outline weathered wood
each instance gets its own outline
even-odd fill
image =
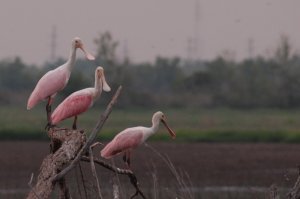
[[[298,177],[293,187],[289,192],[287,195],[287,198],[290,199],[300,199],[300,166],[298,166],[298,170],[299,172]]]
[[[31,190],[26,199],[40,199],[38,198],[45,199],[49,197],[53,190],[55,185],[51,180],[53,177],[67,165],[69,165],[73,158],[77,155],[78,151],[82,148],[82,146],[86,141],[85,133],[83,135],[81,131],[71,130],[67,135],[62,145],[54,154],[50,154],[44,159],[42,164],[40,170],[36,185]]]
[[[136,191],[131,197],[132,198],[137,197],[135,196],[141,195],[141,197],[145,199],[146,198],[142,191],[140,190],[139,185],[139,184],[135,175],[131,170],[123,169],[121,169],[109,164],[102,160],[97,158],[94,158],[91,160],[89,157],[83,156],[81,157],[81,161],[85,161],[88,162],[92,161],[95,163],[102,166],[103,167],[109,170],[110,170],[115,173],[123,175],[127,175],[129,177],[131,184],[135,187]]]
[[[40,171],[36,185],[33,187],[27,197],[27,199],[47,199],[51,194],[53,190],[56,183],[58,182],[60,186],[60,198],[68,199],[70,195],[64,178],[67,173],[79,163],[81,156],[85,154],[91,145],[95,140],[97,133],[100,131],[112,110],[113,105],[115,104],[123,86],[120,86],[114,95],[112,99],[108,105],[105,111],[101,116],[95,127],[87,140],[84,131],[71,130],[63,128],[49,128],[47,133],[51,140],[51,153],[44,159],[40,169]]]

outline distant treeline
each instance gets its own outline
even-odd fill
[[[257,57],[237,62],[223,56],[210,61],[185,61],[179,58],[168,58],[158,57],[154,63],[133,64],[128,58],[123,61],[117,61],[114,54],[118,42],[113,42],[109,33],[103,33],[95,43],[99,46],[96,63],[77,59],[76,66],[72,72],[71,78],[67,86],[59,95],[62,98],[77,90],[94,85],[94,70],[98,64],[104,67],[107,81],[114,90],[121,84],[124,89],[118,103],[122,107],[193,107],[191,108],[222,106],[239,108],[270,107],[291,108],[300,106],[300,56],[291,53],[291,48],[286,37],[283,37],[273,56],[269,58]],[[53,63],[48,63],[40,67],[26,65],[19,57],[12,60],[4,60],[0,62],[0,104],[24,104],[40,77],[47,71],[65,62],[65,60],[60,59]],[[104,94],[98,104],[106,103],[112,94]]]

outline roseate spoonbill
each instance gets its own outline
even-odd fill
[[[39,101],[48,99],[46,107],[48,123],[50,119],[51,109],[51,105],[54,98],[58,91],[62,90],[67,84],[70,77],[71,71],[74,65],[76,56],[76,49],[79,48],[83,51],[87,59],[94,60],[94,56],[87,52],[84,47],[83,43],[80,38],[76,37],[72,40],[71,52],[68,59],[66,63],[60,66],[53,70],[48,71],[38,82],[35,88],[28,99],[27,108],[29,110],[35,106]]]
[[[105,79],[104,73],[104,69],[100,66],[96,68],[95,73],[95,86],[92,88],[86,88],[75,92],[70,95],[60,104],[58,106],[54,111],[51,116],[51,125],[55,125],[59,123],[61,121],[74,116],[73,129],[76,129],[77,117],[80,114],[88,110],[93,104],[96,99],[101,96],[102,90],[109,92],[110,88],[107,83]]]
[[[130,166],[130,156],[131,150],[135,148],[139,145],[143,143],[149,137],[158,131],[159,125],[161,121],[165,126],[172,137],[173,139],[177,136],[176,135],[172,129],[167,124],[165,115],[160,111],[159,111],[155,113],[154,114],[152,118],[152,126],[150,127],[146,127],[140,126],[136,127],[128,128],[122,131],[114,137],[114,139],[104,147],[101,151],[101,156],[104,158],[109,159],[116,155],[120,154],[120,153],[124,152],[123,159],[129,168]]]

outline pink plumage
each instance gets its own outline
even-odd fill
[[[86,111],[92,106],[96,98],[100,97],[102,90],[109,92],[110,88],[106,82],[103,68],[101,67],[97,67],[95,71],[95,86],[90,88],[86,88],[73,93],[64,100],[54,111],[51,116],[50,121],[51,124],[54,125],[58,124],[59,122],[71,117],[75,117],[73,125],[74,130],[76,128],[77,116]]]
[[[124,130],[117,135],[110,143],[105,146],[105,147],[101,152],[101,156],[107,159],[109,159],[114,156],[122,152],[127,150],[136,148],[138,145],[142,143],[143,139],[143,131],[144,127],[132,127],[134,128],[129,128]]]
[[[28,110],[34,107],[38,102],[42,100],[46,100],[48,97],[52,97],[59,91],[63,89],[66,85],[68,81],[70,75],[67,70],[62,70],[59,68],[55,69],[57,70],[53,70],[46,73],[38,82],[35,88],[31,94],[28,101],[27,106]]]
[[[28,110],[34,107],[39,101],[49,99],[47,106],[51,106],[51,103],[53,99],[57,92],[61,91],[66,85],[69,79],[71,72],[71,70],[75,62],[76,53],[76,49],[79,48],[83,51],[87,59],[91,60],[95,59],[93,55],[89,54],[85,49],[81,40],[77,37],[75,37],[72,42],[71,50],[70,53],[68,61],[64,64],[60,66],[55,69],[48,72],[39,80],[35,88],[31,94],[28,100],[27,107]]]
[[[116,155],[120,154],[120,153],[124,152],[123,159],[126,164],[130,167],[130,156],[131,150],[135,148],[139,145],[146,141],[148,137],[152,135],[158,131],[159,126],[160,122],[162,122],[172,137],[173,138],[177,137],[176,136],[175,132],[168,126],[165,115],[160,111],[157,112],[152,115],[152,126],[150,127],[145,127],[141,126],[129,128],[125,129],[115,136],[116,137],[101,150],[101,156],[104,158],[109,159]]]
[[[93,103],[93,98],[92,93],[87,91],[87,89],[83,89],[72,94],[65,99],[55,110],[52,114],[51,117],[51,123],[54,125],[65,119],[75,116],[76,116],[86,111]]]

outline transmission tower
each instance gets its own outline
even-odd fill
[[[195,5],[194,22],[194,36],[193,40],[194,38],[193,45],[193,59],[195,60],[199,58],[199,28],[200,12],[200,5],[199,0],[195,0]]]

